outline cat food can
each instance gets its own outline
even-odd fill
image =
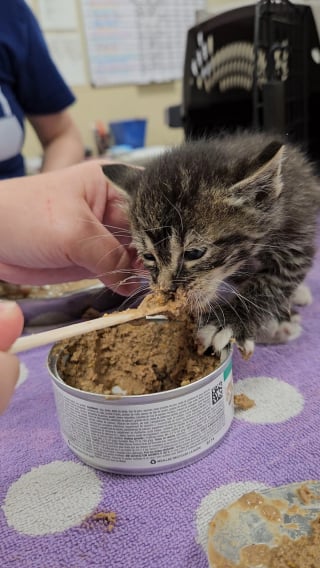
[[[95,468],[110,472],[130,475],[153,474],[171,471],[188,465],[205,456],[215,448],[229,430],[234,414],[233,395],[232,352],[231,348],[223,363],[211,373],[197,381],[171,390],[150,394],[125,396],[107,395],[85,392],[67,385],[60,377],[57,368],[59,354],[53,346],[48,359],[48,367],[52,377],[55,397],[61,432],[64,440],[77,457],[87,464]]]

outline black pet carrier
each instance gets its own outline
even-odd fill
[[[223,129],[230,131],[240,128],[251,128],[277,132],[303,145],[315,159],[320,160],[320,114],[317,109],[320,104],[320,45],[312,11],[309,6],[293,4],[287,0],[262,0],[255,5],[246,6],[217,15],[191,28],[188,33],[185,58],[182,105],[176,111],[175,125],[183,126],[186,137],[193,138],[213,134]]]

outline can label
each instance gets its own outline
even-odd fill
[[[81,458],[97,468],[127,472],[137,469],[150,470],[161,467],[165,470],[167,467],[192,458],[204,452],[219,442],[229,428],[233,417],[233,391],[232,368],[231,364],[211,381],[197,390],[168,400],[151,403],[132,404],[125,406],[114,401],[91,402],[76,397],[66,392],[54,384],[54,390],[62,434],[70,448]]]

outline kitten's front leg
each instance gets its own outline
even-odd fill
[[[270,328],[271,323],[277,324],[278,328],[282,326],[287,335],[286,339],[290,339],[290,332],[289,327],[291,320],[291,314],[290,297],[295,286],[284,282],[281,288],[273,279],[271,275],[264,274],[253,277],[242,290],[226,303],[219,304],[214,313],[207,314],[206,321],[198,331],[198,351],[202,353],[211,346],[216,354],[220,354],[230,341],[234,340],[238,346],[244,358],[248,358],[253,354],[255,343],[261,335],[261,330]]]
[[[254,339],[245,339],[241,344],[237,342],[232,326],[228,325],[224,328],[217,322],[216,324],[212,323],[206,325],[200,328],[197,336],[198,352],[199,354],[203,354],[209,347],[213,348],[215,354],[223,358],[225,348],[232,342],[236,342],[245,359],[249,359],[252,355],[254,351],[255,343]]]

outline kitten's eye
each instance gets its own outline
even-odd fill
[[[150,262],[154,262],[156,261],[155,256],[151,253],[147,253],[143,254],[143,259]]]
[[[184,260],[189,261],[191,261],[199,259],[205,254],[206,250],[207,249],[191,249],[184,252]]]

